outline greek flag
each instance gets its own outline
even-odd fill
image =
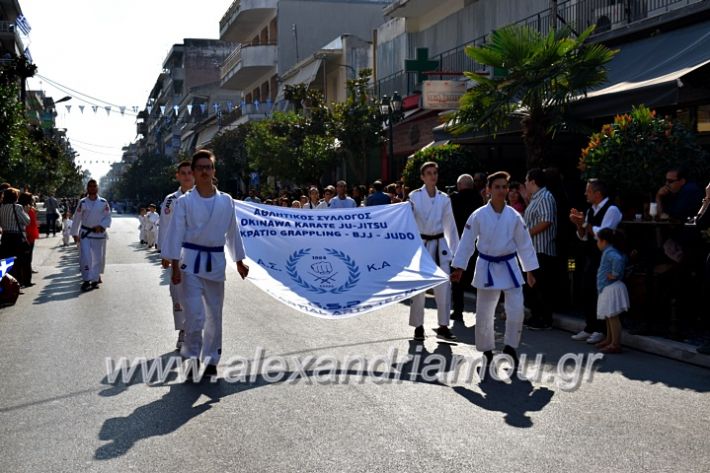
[[[15,21],[16,26],[17,26],[24,35],[28,35],[31,31],[31,27],[29,23],[24,15],[18,15]]]
[[[4,259],[0,259],[0,281],[14,264],[15,258],[15,257],[9,257],[11,258]],[[0,288],[0,293],[2,290],[2,288]]]
[[[25,48],[24,53],[25,58],[31,63],[33,63],[33,59],[30,52],[29,48]]]

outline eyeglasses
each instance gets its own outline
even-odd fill
[[[194,167],[195,171],[209,171],[214,169],[214,166],[211,164],[207,165],[195,165]]]

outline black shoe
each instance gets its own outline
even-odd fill
[[[184,330],[180,330],[178,336],[176,344],[176,351],[180,351],[182,347],[184,342],[185,332]]]
[[[536,319],[532,319],[524,324],[527,327],[531,330],[548,330],[552,329],[552,324],[547,322],[544,322]]]
[[[88,281],[84,281],[81,286],[81,290],[84,291],[88,291],[92,289],[91,283]]]
[[[492,362],[493,358],[493,352],[490,350],[483,352],[483,357],[482,364],[478,365],[476,369],[480,379],[483,381],[488,377],[486,375]]]
[[[519,365],[519,361],[517,353],[515,349],[508,345],[505,345],[504,350],[503,348],[503,353],[509,356],[513,359],[513,371],[517,371]]]
[[[455,321],[463,321],[463,314],[459,312],[453,312],[450,316],[450,320]]]
[[[97,289],[99,287],[99,283],[98,281],[95,281],[91,282],[91,288],[93,289]]]
[[[458,340],[456,336],[452,333],[448,326],[441,326],[434,330],[437,334],[437,338],[450,342],[457,342]]]
[[[425,339],[424,329],[423,326],[418,326],[417,328],[416,326],[414,333],[413,340],[418,341],[424,341]]]
[[[218,375],[217,366],[212,364],[208,364],[207,366],[206,364],[205,370],[203,376],[205,376],[209,377],[216,376]]]

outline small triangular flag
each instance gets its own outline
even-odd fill
[[[177,105],[176,104],[173,108],[175,115],[178,115],[179,111],[179,106]]]
[[[190,104],[190,105],[185,106],[187,107],[188,115],[191,115],[192,113],[193,105]]]
[[[206,111],[207,105],[203,103],[201,104],[200,105],[200,109],[202,114],[204,114]]]
[[[153,107],[150,105],[147,106],[148,114],[151,114],[152,112]]]
[[[120,114],[123,116],[126,109],[126,107],[125,106],[121,106],[120,108],[119,106]]]
[[[94,105],[91,106],[91,107],[94,113],[96,113],[98,109],[98,106]]]
[[[85,106],[83,105],[79,105],[79,108],[82,114],[84,113],[84,110]]]
[[[137,106],[132,106],[133,113],[138,113],[139,107]]]
[[[111,107],[112,106],[105,106],[104,108],[106,111],[108,117],[110,115]]]
[[[231,101],[227,101],[226,107],[227,105],[227,110],[230,114],[233,108],[233,102]]]
[[[67,112],[70,113],[71,109],[71,105],[65,105]]]
[[[161,105],[160,107],[161,115],[164,115],[166,107],[165,105]]]

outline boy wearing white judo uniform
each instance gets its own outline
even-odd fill
[[[438,165],[434,162],[426,162],[421,166],[420,176],[424,184],[421,188],[413,191],[409,194],[409,198],[418,228],[425,247],[439,267],[448,275],[450,271],[450,264],[459,242],[459,238],[449,196],[438,190],[436,186],[438,178]],[[450,282],[434,287],[434,293],[437,307],[439,328],[436,329],[437,337],[449,341],[456,341],[456,337],[451,332],[448,326],[450,322]],[[421,341],[425,338],[423,325],[424,315],[425,293],[420,293],[411,299],[409,325],[415,327],[414,340]]]
[[[71,236],[72,226],[73,222],[69,215],[71,215],[66,211],[63,216],[62,229],[63,242],[63,246],[68,246]]]
[[[139,221],[139,237],[141,246],[142,245],[147,243],[147,237],[145,217],[147,212],[145,208],[140,208],[138,219]]]
[[[514,209],[506,204],[510,174],[502,171],[487,176],[487,192],[492,196],[489,203],[473,212],[466,222],[460,243],[453,259],[451,281],[458,282],[477,246],[479,253],[475,266],[474,276],[472,285],[477,288],[476,319],[475,339],[477,349],[483,352],[487,361],[492,360],[495,345],[494,332],[494,313],[502,291],[505,295],[506,326],[503,353],[511,355],[517,367],[517,355],[516,350],[519,345],[524,317],[523,294],[522,286],[524,282],[516,256],[527,275],[527,283],[532,287],[535,283],[535,278],[531,272],[539,267],[536,255],[529,232],[521,215]]]
[[[151,248],[157,244],[158,232],[158,225],[160,217],[156,211],[156,207],[154,204],[150,204],[148,210],[149,210],[145,217],[146,227],[147,247]]]
[[[245,253],[237,223],[233,198],[227,194],[221,192],[213,185],[215,157],[209,150],[199,150],[193,156],[191,165],[196,184],[195,188],[175,201],[170,223],[162,251],[162,258],[171,260],[173,284],[182,285],[182,300],[185,319],[185,338],[180,352],[183,357],[190,359],[201,359],[206,365],[204,373],[208,376],[216,375],[221,353],[222,331],[222,316],[226,262],[224,251],[226,245],[242,279],[247,277],[249,268],[243,262]]]
[[[190,191],[194,185],[194,180],[190,161],[183,161],[178,164],[176,175],[176,180],[180,183],[180,188],[176,191],[166,196],[161,206],[160,225],[162,228],[158,235],[158,247],[163,249],[165,237],[167,234],[175,202],[178,198]],[[172,301],[172,307],[175,330],[179,330],[176,346],[177,351],[181,349],[184,339],[184,315],[182,306],[180,301],[181,297],[180,295],[181,285],[176,285],[171,282],[169,288]],[[162,259],[162,265],[166,270],[170,265],[170,260],[166,259]]]
[[[97,288],[105,266],[106,245],[107,235],[106,230],[111,224],[111,211],[108,201],[98,195],[98,183],[92,179],[87,183],[87,197],[81,199],[74,214],[71,233],[75,242],[79,243],[80,251],[80,267],[83,281],[81,289],[85,291]]]

